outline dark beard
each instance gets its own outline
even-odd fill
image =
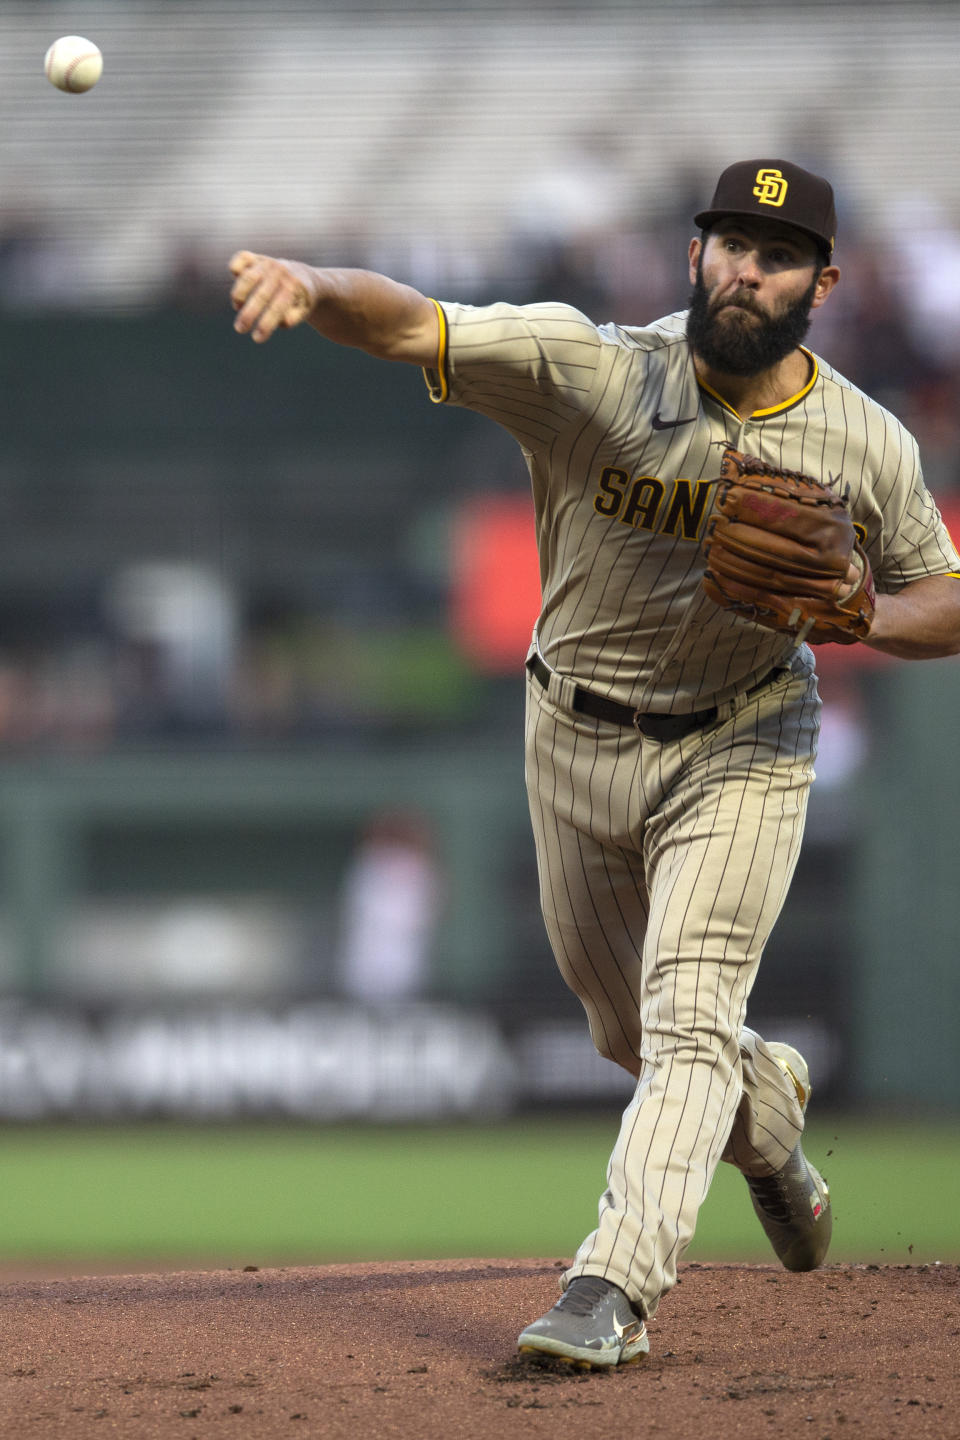
[[[775,366],[799,346],[810,326],[810,313],[819,275],[815,275],[808,290],[780,316],[771,318],[753,306],[750,297],[745,295],[743,307],[757,319],[750,321],[740,321],[739,317],[728,315],[722,320],[711,310],[709,297],[703,282],[702,257],[698,267],[695,287],[690,299],[686,327],[687,338],[696,354],[713,370],[737,376],[754,376]]]

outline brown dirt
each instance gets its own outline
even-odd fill
[[[554,1302],[561,1261],[461,1260],[39,1280],[6,1280],[0,1287],[0,1433],[5,1437],[182,1437],[272,1440],[279,1436],[456,1438],[650,1436],[663,1440],[708,1436],[838,1440],[960,1437],[960,1267],[830,1265],[811,1275],[791,1275],[773,1266],[687,1265],[651,1328],[652,1354],[640,1364],[602,1375],[518,1359],[512,1347],[522,1325]]]

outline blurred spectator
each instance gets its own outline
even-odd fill
[[[131,670],[133,710],[143,710],[137,690],[147,690],[148,709],[154,710],[163,728],[197,730],[222,727],[227,721],[230,689],[236,661],[238,610],[232,587],[220,576],[205,567],[185,563],[137,562],[125,568],[111,580],[106,598],[107,610],[119,638],[141,662]]]
[[[370,822],[347,871],[343,887],[339,967],[340,989],[352,998],[372,1003],[408,1000],[422,993],[428,984],[431,951],[441,898],[441,880],[431,832],[424,818],[414,812],[377,814]]]
[[[955,365],[960,359],[960,230],[935,198],[912,195],[903,198],[895,205],[892,232],[893,270],[903,291],[910,325],[916,347],[920,352],[945,367]]]

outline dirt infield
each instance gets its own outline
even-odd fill
[[[960,1269],[955,1266],[829,1266],[811,1275],[791,1275],[773,1266],[687,1265],[651,1328],[652,1352],[647,1360],[607,1375],[518,1360],[513,1343],[524,1323],[554,1302],[561,1260],[463,1260],[47,1280],[8,1280],[0,1286],[0,1435],[12,1437],[183,1437],[273,1440],[277,1437],[455,1437],[589,1437],[643,1434],[666,1440],[704,1436],[895,1440],[902,1437],[960,1438]]]

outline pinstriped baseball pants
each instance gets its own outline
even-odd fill
[[[571,712],[571,682],[554,674],[547,692],[528,675],[526,769],[545,923],[560,972],[584,1005],[595,1047],[638,1079],[608,1166],[597,1229],[584,1240],[562,1284],[579,1275],[600,1275],[618,1284],[649,1318],[672,1284],[718,1162],[725,1158],[746,1173],[763,1174],[782,1166],[803,1132],[803,1116],[794,1090],[758,1035],[744,1025],[747,1001],[766,942],[786,895],[800,848],[819,725],[819,700],[812,665],[796,664],[760,690],[722,706],[719,721],[676,742],[660,744],[625,728]]]

